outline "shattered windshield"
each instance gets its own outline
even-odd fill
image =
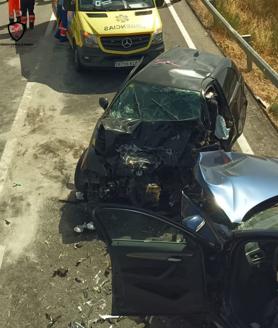
[[[120,11],[127,10],[142,9],[155,7],[154,6],[153,0],[79,0],[79,9],[82,11]]]
[[[271,207],[258,212],[252,216],[246,221],[241,223],[237,228],[237,230],[278,230],[278,203],[275,204],[275,205]]]
[[[204,106],[204,102],[199,92],[195,91],[178,89],[170,87],[158,85],[154,85],[138,82],[131,82],[124,90],[110,107],[109,116],[118,119],[136,120],[138,119],[146,121],[159,121],[192,120],[201,118],[202,107]]]

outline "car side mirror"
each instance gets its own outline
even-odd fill
[[[230,135],[230,131],[231,129],[227,127],[226,122],[223,116],[222,116],[218,114],[216,117],[215,130],[215,136],[220,140],[228,140]]]
[[[109,102],[107,98],[102,97],[100,98],[99,99],[99,105],[105,110],[106,110],[109,104]]]
[[[164,4],[164,0],[155,0],[157,8],[158,7],[159,8],[163,6]]]
[[[197,214],[198,215],[193,215],[182,219],[182,225],[188,230],[197,235],[204,240],[211,246],[213,246],[213,247],[217,245],[217,240],[215,234],[208,223],[206,221],[203,217]]]
[[[186,228],[193,232],[198,232],[204,227],[206,223],[204,219],[199,215],[193,215],[188,217],[187,217],[182,220],[182,225]]]

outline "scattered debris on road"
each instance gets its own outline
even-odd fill
[[[9,220],[5,219],[4,220],[4,221],[6,225],[10,225],[11,223]]]
[[[106,321],[110,323],[110,324],[114,324],[115,322],[116,320],[116,322],[123,318],[123,316],[104,315],[99,314],[99,318],[93,319],[93,320],[89,322],[94,324],[98,323],[102,323]]]
[[[74,243],[74,245],[73,245],[75,249],[81,248],[83,245],[81,242],[76,242],[78,243]]]
[[[13,187],[23,186],[21,184],[17,183],[13,183]]]
[[[84,257],[82,258],[81,258],[76,262],[75,266],[78,266],[83,262],[89,258],[87,256],[86,258]]]
[[[77,191],[75,195],[77,200],[84,200],[84,193]]]
[[[85,280],[81,278],[76,277],[75,280],[76,282],[84,284]]]
[[[71,322],[68,326],[68,328],[85,328],[85,326],[80,323],[76,322]]]
[[[82,225],[78,225],[74,227],[74,231],[77,233],[81,233],[86,229],[91,231],[95,231],[96,230],[94,225],[93,222],[91,222],[85,223],[87,222],[83,223]]]
[[[121,318],[120,317],[120,316],[106,315],[99,315],[100,318],[104,320],[117,319]]]
[[[83,295],[85,299],[87,299],[89,295],[87,290],[85,288],[83,291]]]
[[[45,316],[48,321],[47,328],[49,328],[53,327],[58,320],[63,316],[59,315],[56,317],[55,318],[50,315],[51,314],[46,313]]]
[[[61,277],[66,277],[68,272],[68,269],[62,268],[58,268],[58,269],[54,271],[52,277],[58,276]]]

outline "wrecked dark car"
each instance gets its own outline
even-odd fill
[[[229,59],[191,49],[175,48],[161,55],[142,69],[139,65],[132,70],[122,87],[109,105],[106,99],[100,98],[100,105],[106,110],[97,123],[88,148],[83,154],[78,162],[75,174],[75,187],[81,192],[85,193],[87,198],[95,202],[122,200],[133,205],[147,207],[153,206],[175,208],[180,201],[180,189],[191,182],[192,172],[199,150],[222,148],[229,151],[242,132],[245,120],[247,103],[244,91],[244,82],[233,62]]]
[[[248,328],[278,328],[278,159],[262,158],[243,154],[220,151],[202,152],[194,169],[194,178],[200,189],[182,191],[182,203],[180,215],[176,217],[167,217],[159,213],[134,207],[106,204],[97,207],[93,213],[94,223],[100,236],[107,244],[112,264],[112,313],[119,315],[180,315],[186,317],[199,327],[206,323],[206,327]]]

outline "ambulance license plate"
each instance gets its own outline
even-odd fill
[[[115,67],[129,67],[136,66],[139,62],[139,60],[134,60],[130,61],[125,61],[115,62]]]

